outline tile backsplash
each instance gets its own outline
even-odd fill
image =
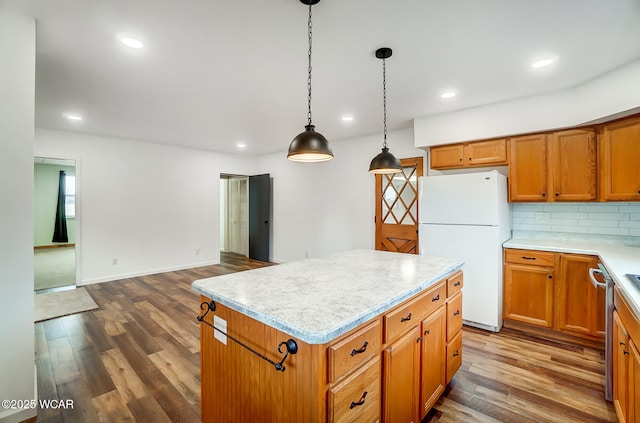
[[[581,239],[611,241],[632,244],[640,243],[640,202],[617,202],[613,203],[512,203],[512,223],[513,237],[540,237]]]

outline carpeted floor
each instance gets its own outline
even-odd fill
[[[75,246],[67,247],[36,249],[34,252],[34,290],[38,290],[75,285],[75,275],[76,271],[75,262]]]
[[[39,294],[35,294],[35,322],[52,319],[58,317],[74,314],[98,308],[96,303],[84,287]]]

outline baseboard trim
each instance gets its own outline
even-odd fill
[[[162,273],[175,271],[221,264],[219,259],[205,262],[194,263],[178,266],[164,268],[152,269],[144,271],[119,274],[83,280],[77,283],[76,286],[81,286],[124,279],[135,277],[152,275]]]

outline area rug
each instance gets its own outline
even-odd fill
[[[35,317],[34,321],[37,322],[91,310],[98,308],[98,306],[85,288],[77,288],[68,290],[39,294],[35,294]]]

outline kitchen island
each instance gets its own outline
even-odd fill
[[[191,287],[201,295],[201,363],[202,421],[209,422],[259,421],[263,422],[386,421],[419,421],[438,398],[461,363],[461,313],[462,263],[439,258],[369,250],[354,250],[319,259],[310,259],[195,281]]]

